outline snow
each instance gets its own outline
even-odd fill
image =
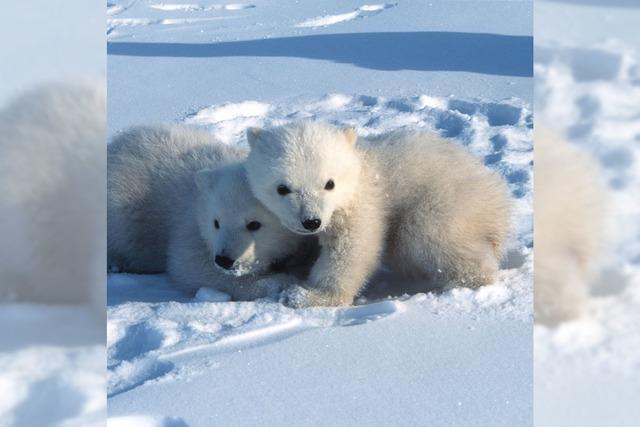
[[[220,292],[203,289],[192,299],[175,290],[166,276],[109,275],[107,340],[109,425],[323,425],[530,425],[533,411],[532,286],[532,3],[528,1],[448,1],[379,3],[314,1],[308,2],[257,0],[237,8],[227,4],[136,2],[108,16],[109,133],[137,124],[168,121],[204,127],[227,144],[246,144],[244,133],[249,126],[270,126],[308,117],[356,127],[362,137],[408,127],[437,132],[467,149],[505,177],[514,197],[515,211],[508,251],[496,284],[477,290],[457,289],[441,293],[422,293],[419,284],[402,282],[382,268],[354,307],[294,310],[268,299],[251,302],[232,302]],[[145,25],[122,25],[130,19],[145,21]]]
[[[197,125],[211,122],[218,123],[237,118],[239,116],[247,118],[254,117],[262,117],[268,113],[270,106],[267,104],[255,101],[245,101],[238,103],[232,103],[206,108],[185,119],[185,123]]]
[[[528,425],[531,414],[531,380],[531,335],[523,332],[530,324],[530,287],[510,288],[514,278],[531,277],[531,264],[527,263],[519,269],[505,271],[497,284],[477,292],[460,288],[445,296],[420,294],[348,308],[293,310],[273,302],[213,303],[191,301],[150,304],[134,303],[109,307],[109,342],[109,415],[147,414],[177,417],[189,425],[208,425],[212,420],[237,425],[280,425],[288,421],[300,425],[314,425],[323,420],[341,425],[374,425],[393,416],[408,421],[413,419],[429,425],[448,425],[454,420],[461,425]],[[452,336],[459,340],[452,346]]]
[[[282,0],[277,2],[264,0],[241,3],[252,8],[218,8],[214,10],[157,9],[148,6],[156,2],[133,2],[123,0],[111,2],[123,6],[123,11],[108,16],[108,67],[110,104],[117,106],[109,112],[109,133],[141,123],[175,121],[209,106],[250,100],[269,103],[292,95],[319,98],[331,93],[367,95],[393,98],[420,95],[500,100],[513,97],[531,102],[532,92],[532,1],[522,0],[505,2],[497,0],[370,3],[352,0],[339,2]],[[359,11],[367,17],[320,27],[295,27],[299,23],[320,17]],[[126,26],[124,20],[144,20],[146,25]],[[191,20],[180,24],[164,25],[160,20]],[[373,10],[372,5],[385,5],[384,9]],[[210,2],[193,3],[207,8]]]
[[[322,27],[366,17],[370,15],[378,13],[386,9],[396,6],[397,3],[388,3],[384,4],[363,5],[354,11],[335,15],[327,15],[306,20],[294,26],[299,27],[309,27],[313,28],[318,27]]]
[[[0,403],[0,426],[58,425],[62,427],[103,425],[106,414],[104,363],[105,354],[104,335],[96,319],[85,306],[47,306],[31,304],[2,304],[0,306],[0,324],[5,325],[0,331],[0,393],[4,397]]]
[[[200,288],[196,293],[194,297],[196,301],[221,302],[225,302],[230,301],[230,296],[223,292],[218,291],[212,288]]]
[[[619,8],[602,6],[630,5],[629,1],[610,2],[591,1],[599,7],[543,2],[536,5],[536,73],[536,117],[541,123],[558,128],[570,141],[593,155],[599,162],[608,190],[608,221],[606,232],[607,239],[599,265],[601,272],[593,286],[590,307],[591,316],[550,329],[540,326],[535,327],[535,373],[536,423],[546,426],[580,425],[585,426],[613,425],[624,426],[636,425],[639,414],[636,398],[640,392],[640,338],[637,332],[640,313],[640,184],[640,121],[639,36],[636,30],[640,8]]]

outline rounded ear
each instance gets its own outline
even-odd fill
[[[346,127],[348,128],[343,128],[342,131],[343,132],[348,143],[351,145],[355,144],[358,135],[356,129],[353,127]]]
[[[253,149],[258,142],[263,131],[261,128],[255,127],[249,127],[247,130],[246,134],[247,140],[251,149]]]
[[[218,176],[218,172],[214,170],[210,169],[203,169],[195,173],[195,181],[197,188],[201,191],[208,191],[214,188]]]

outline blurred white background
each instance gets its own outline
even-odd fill
[[[0,25],[0,103],[4,104],[8,98],[38,83],[48,81],[73,78],[85,75],[104,76],[106,61],[105,28],[105,2],[100,0],[39,0],[11,1],[2,1],[2,25]]]

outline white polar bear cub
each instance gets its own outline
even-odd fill
[[[551,132],[535,127],[535,160],[534,243],[535,247],[534,270],[535,283],[534,305],[536,322],[550,326],[586,315],[590,283],[595,272],[603,238],[602,231],[605,224],[606,197],[600,171],[594,161],[586,154]]]
[[[13,300],[50,304],[91,303],[95,314],[102,319],[105,313],[106,291],[104,270],[105,244],[105,186],[106,98],[105,81],[100,80],[80,83],[52,83],[33,89],[8,104],[0,113],[0,301]]]
[[[318,234],[321,252],[309,275],[307,289],[291,293],[290,302],[293,306],[348,305],[358,295],[383,254],[385,264],[408,277],[426,279],[441,286],[459,285],[473,287],[490,283],[495,279],[510,221],[510,200],[505,183],[461,148],[434,135],[423,133],[394,133],[356,143],[357,135],[355,129],[340,129],[325,124],[306,121],[274,128],[269,130],[249,129],[247,136],[251,148],[246,165],[250,185],[256,197],[292,231],[302,235]]]
[[[227,293],[235,300],[246,300],[269,296],[277,291],[273,285],[284,282],[285,275],[274,275],[279,267],[291,267],[299,257],[305,256],[304,244],[310,240],[290,232],[252,196],[241,161],[247,155],[245,150],[220,143],[206,132],[179,126],[138,127],[117,137],[108,148],[108,262],[119,270],[142,273],[168,272],[172,280],[184,290],[193,291],[201,287],[212,287]]]

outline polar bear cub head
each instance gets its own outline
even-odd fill
[[[360,159],[354,147],[357,136],[355,129],[351,128],[343,129],[316,122],[303,121],[266,130],[254,128],[248,129],[247,138],[251,149],[246,164],[247,175],[254,195],[270,210],[277,215],[284,226],[298,234],[312,234],[322,231],[330,222],[334,211],[348,204],[356,193],[361,169]]]
[[[276,265],[281,263],[294,254],[302,239],[285,229],[274,215],[262,206],[252,194],[246,178],[245,171],[241,164],[232,164],[215,169],[205,169],[196,173],[195,179],[198,192],[196,215],[200,233],[210,252],[216,266],[224,272],[235,275],[258,274],[266,272]]]

